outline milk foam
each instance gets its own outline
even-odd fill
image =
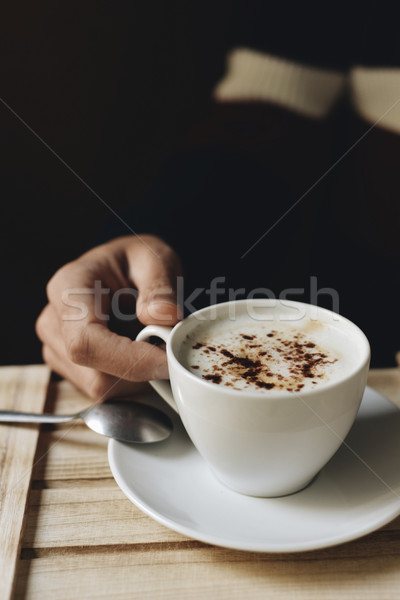
[[[304,392],[343,378],[353,370],[357,361],[353,346],[345,333],[333,325],[307,319],[296,322],[282,322],[278,321],[264,322],[250,320],[248,316],[243,316],[232,322],[227,320],[201,323],[187,336],[180,350],[179,360],[187,369],[200,378],[213,383],[227,386],[232,389],[264,392],[275,391]]]

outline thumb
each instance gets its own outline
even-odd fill
[[[175,292],[170,292],[171,288],[164,288],[154,290],[154,293],[150,294],[142,303],[138,303],[140,310],[137,307],[137,314],[139,319],[144,325],[155,324],[169,326],[175,325],[178,322],[184,317],[181,309],[178,304]]]
[[[143,245],[138,249],[130,266],[131,274],[134,283],[138,290],[138,296],[136,310],[138,318],[143,325],[155,324],[167,326],[173,326],[183,318],[183,312],[177,301],[177,288],[178,278],[181,274],[181,262],[176,252],[161,240],[152,236],[146,236],[147,246]]]

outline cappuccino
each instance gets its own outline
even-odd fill
[[[137,339],[142,341],[156,335],[166,342],[170,381],[153,381],[149,382],[181,417],[182,422],[195,446],[220,481],[235,491],[253,496],[272,497],[294,493],[304,488],[336,452],[354,422],[366,384],[370,354],[368,341],[362,331],[347,319],[323,308],[287,300],[247,299],[212,305],[194,313],[176,325],[173,329],[152,325],[141,331]]]
[[[266,392],[270,390],[281,392],[304,392],[343,378],[353,371],[358,359],[345,333],[333,325],[309,319],[303,319],[297,322],[256,322],[243,315],[233,322],[226,320],[201,323],[186,337],[179,353],[179,360],[189,371],[205,381],[239,390]]]

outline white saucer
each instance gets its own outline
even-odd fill
[[[152,392],[143,400],[161,408],[174,419],[174,432],[167,441],[151,445],[129,445],[110,439],[108,450],[110,468],[117,483],[129,499],[143,511],[164,525],[187,536],[204,542],[236,549],[271,552],[303,551],[327,547],[355,539],[384,525],[400,514],[400,410],[378,393],[367,387],[356,422],[341,448],[308,488],[290,496],[268,499],[244,496],[226,488],[216,480],[207,465],[191,443],[177,415]]]

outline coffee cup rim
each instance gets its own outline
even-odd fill
[[[169,336],[166,344],[168,360],[173,362],[175,368],[191,380],[196,385],[204,386],[204,390],[214,391],[219,390],[237,397],[243,397],[261,400],[293,397],[302,395],[307,396],[315,396],[345,383],[359,373],[369,365],[371,354],[370,344],[364,332],[353,322],[349,319],[328,309],[307,303],[291,300],[249,299],[235,300],[207,306],[191,314],[174,326]],[[191,321],[200,315],[208,312],[213,309],[222,310],[226,307],[233,304],[238,305],[250,304],[268,307],[268,303],[280,302],[287,307],[313,307],[323,314],[335,316],[338,321],[353,330],[363,345],[364,354],[355,368],[345,376],[335,381],[326,383],[313,389],[299,392],[283,390],[270,390],[266,391],[248,390],[237,390],[202,379],[194,374],[179,361],[173,349],[175,335]]]

